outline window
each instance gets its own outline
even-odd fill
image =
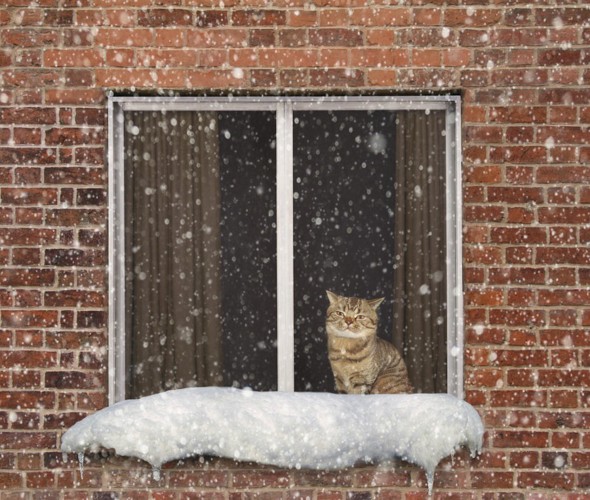
[[[174,388],[196,385],[248,386],[258,390],[332,391],[334,387],[325,344],[326,288],[344,295],[386,298],[380,309],[380,335],[393,342],[404,355],[414,386],[422,392],[448,392],[462,396],[462,319],[460,251],[459,98],[443,97],[253,98],[152,98],[112,97],[109,101],[110,145],[109,153],[110,231],[110,393],[112,402]]]

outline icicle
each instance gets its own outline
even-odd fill
[[[153,466],[152,469],[152,475],[154,480],[156,481],[160,481],[161,477],[161,470],[159,466]]]
[[[84,452],[78,452],[79,469],[81,477],[82,479],[84,472],[84,461],[85,459]]]
[[[426,473],[427,480],[428,486],[428,495],[430,499],[432,496],[433,491],[434,475],[434,470],[427,470]]]

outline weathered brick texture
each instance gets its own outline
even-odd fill
[[[161,89],[197,95],[219,93],[413,94],[420,92],[459,92],[463,98],[463,267],[465,295],[465,375],[467,400],[477,407],[487,426],[484,455],[473,461],[462,455],[439,469],[435,483],[439,498],[587,498],[590,480],[590,172],[590,9],[585,1],[444,0],[394,2],[357,0],[80,0],[4,0],[0,10],[0,404],[0,496],[34,498],[132,497],[137,498],[371,498],[425,498],[425,479],[419,470],[407,465],[323,473],[278,470],[220,461],[171,464],[157,483],[142,463],[110,457],[91,456],[82,475],[75,460],[58,452],[61,432],[80,418],[106,405],[106,221],[106,90],[153,93]]]

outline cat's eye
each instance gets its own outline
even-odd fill
[[[337,316],[342,317],[344,317],[344,313],[341,311],[337,311],[335,312]]]
[[[356,319],[362,320],[366,319],[366,316],[361,314],[357,315],[356,314]]]

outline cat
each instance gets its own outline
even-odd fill
[[[401,355],[393,345],[377,336],[377,309],[384,299],[380,298],[369,300],[353,297],[342,297],[330,291],[326,291],[330,303],[327,310],[326,327],[328,338],[328,354],[336,385],[337,392],[351,394],[387,394],[412,393],[413,389],[408,377],[407,367]]]

